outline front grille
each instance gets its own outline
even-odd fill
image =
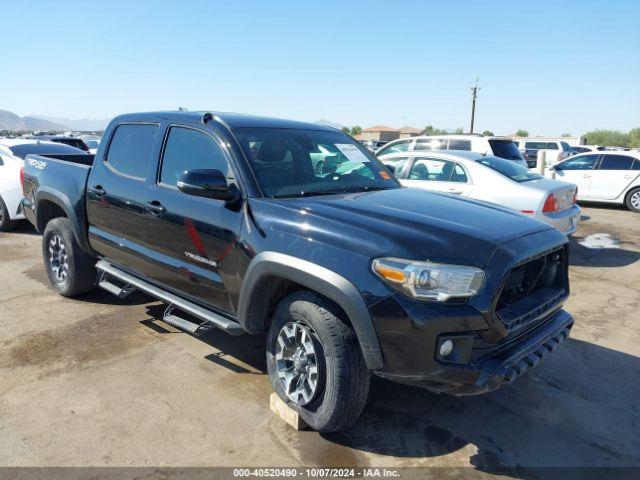
[[[525,325],[551,311],[564,300],[568,292],[567,269],[567,248],[562,247],[524,262],[514,267],[509,273],[505,281],[496,305],[496,314],[505,327],[510,330],[518,326]]]

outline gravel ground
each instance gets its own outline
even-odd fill
[[[359,423],[350,431],[332,435],[294,431],[269,412],[270,386],[265,371],[263,337],[231,337],[217,330],[200,339],[184,334],[161,322],[162,305],[138,293],[124,302],[100,291],[72,301],[58,296],[49,288],[42,265],[39,236],[25,224],[15,232],[0,236],[0,466],[285,466],[308,465],[341,466],[426,466],[469,467],[488,474],[508,466],[640,466],[640,216],[620,208],[585,206],[582,222],[572,242],[571,269],[572,295],[565,307],[577,320],[570,340],[512,385],[479,397],[450,397],[374,379],[369,402]]]

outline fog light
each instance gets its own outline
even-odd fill
[[[454,348],[454,344],[452,340],[445,340],[445,341],[441,343],[439,351],[440,356],[442,357],[446,357],[451,354]]]

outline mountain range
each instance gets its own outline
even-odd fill
[[[4,130],[15,131],[63,131],[67,130],[90,131],[97,131],[104,130],[110,119],[73,119],[32,115],[21,117],[12,112],[4,110],[0,110],[0,131]]]

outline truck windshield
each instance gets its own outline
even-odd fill
[[[396,188],[401,188],[397,181],[376,158],[349,136],[339,132],[319,130],[272,128],[239,128],[234,130],[243,150],[250,162],[264,195],[268,197],[290,197],[324,195]]]
[[[514,162],[497,157],[487,156],[477,160],[477,162],[482,164],[519,183],[535,180],[543,178],[540,174],[530,173],[528,169]]]

